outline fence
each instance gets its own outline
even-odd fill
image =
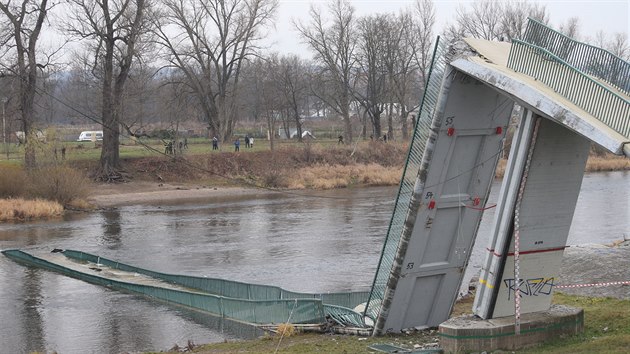
[[[540,81],[617,132],[626,137],[630,137],[630,101],[593,79],[544,48],[518,40],[513,40],[508,60],[508,67],[516,71],[531,76]]]
[[[554,30],[540,22],[530,18],[528,22],[523,41],[530,44],[543,48],[561,59],[565,62],[586,74],[592,75],[608,82],[627,94],[630,94],[630,63],[624,60],[610,52],[601,48],[577,41],[559,32]]]

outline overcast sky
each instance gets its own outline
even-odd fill
[[[630,33],[630,0],[589,0],[561,0],[533,1],[528,2],[538,2],[546,5],[551,21],[552,26],[557,27],[571,17],[578,17],[580,21],[580,34],[583,38],[594,37],[595,33],[601,30],[608,34],[619,32]],[[271,44],[271,50],[280,52],[297,54],[303,57],[310,57],[311,54],[306,46],[302,44],[292,24],[292,19],[304,23],[309,21],[308,13],[311,3],[324,9],[328,1],[324,0],[307,1],[303,0],[279,0],[280,6],[276,20],[276,31],[272,30],[268,38]],[[392,12],[396,13],[400,10],[413,4],[414,0],[351,0],[357,15]],[[446,24],[454,21],[455,11],[459,4],[465,4],[473,1],[434,0],[437,20],[436,31],[440,32]]]

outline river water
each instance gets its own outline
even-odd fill
[[[66,215],[63,220],[20,224],[0,224],[0,248],[50,249],[55,248],[78,249],[157,271],[214,277],[279,286],[293,291],[324,292],[367,290],[371,285],[392,210],[397,187],[337,190],[313,193],[277,194],[255,199],[227,199],[205,203],[149,206],[127,206],[100,212]],[[46,271],[22,266],[0,256],[0,353],[25,353],[45,350],[65,353],[114,353],[168,349],[175,344],[184,346],[190,339],[197,344],[260,335],[250,327],[224,322],[203,314],[94,285]],[[630,236],[630,172],[586,174],[567,244],[606,243]],[[466,276],[466,280],[479,271],[493,209],[486,211]],[[490,202],[495,199],[500,187],[498,180],[493,186]]]

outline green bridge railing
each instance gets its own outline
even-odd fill
[[[579,70],[544,48],[518,40],[513,40],[508,60],[508,67],[518,72],[531,76],[540,81],[623,136],[630,138],[630,101],[583,73]]]
[[[274,324],[283,323],[289,320],[293,323],[325,323],[325,315],[330,315],[342,325],[362,328],[366,327],[363,321],[363,315],[351,309],[367,300],[368,292],[316,294],[292,292],[278,287],[231,281],[221,279],[160,273],[122,263],[80,251],[68,250],[62,251],[65,257],[78,261],[98,264],[99,268],[107,267],[111,269],[140,274],[168,283],[178,285],[187,289],[178,289],[119,280],[77,270],[40,258],[19,250],[3,250],[2,254],[16,261],[54,271],[78,279],[99,285],[135,293],[168,302],[186,306],[222,317],[254,324]]]
[[[545,49],[572,66],[585,73],[599,78],[609,83],[627,94],[630,94],[630,63],[610,52],[598,47],[577,41],[549,27],[542,23],[530,18],[522,41]]]

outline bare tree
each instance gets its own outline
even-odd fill
[[[471,37],[489,40],[509,41],[523,36],[526,27],[527,17],[531,17],[545,23],[549,22],[549,17],[545,6],[540,4],[517,0],[512,0],[503,2],[491,0],[475,0],[468,8],[463,5],[458,6],[456,17],[456,23],[447,27],[446,33],[448,38],[458,40],[464,37]]]
[[[386,105],[388,89],[388,74],[386,58],[393,55],[395,42],[394,24],[389,15],[378,14],[358,19],[358,49],[356,54],[358,70],[353,91],[354,96],[364,108],[372,124],[372,136],[380,137],[382,133],[381,117]]]
[[[630,45],[628,37],[628,33],[618,32],[613,35],[612,38],[605,47],[608,50],[617,56],[627,61],[630,61]]]
[[[411,21],[417,24],[414,30],[416,33],[411,33],[403,32],[406,44],[412,47],[415,53],[415,57],[416,64],[420,71],[422,87],[426,86],[427,79],[435,37],[434,32],[434,28],[436,20],[436,15],[434,6],[432,0],[417,0],[415,4],[415,16],[410,19],[403,14],[400,18],[401,21]]]
[[[579,33],[580,21],[578,17],[572,17],[568,19],[567,20],[567,21],[559,26],[559,31],[566,35],[567,36],[574,39],[579,39]]]
[[[403,12],[398,16],[399,34],[398,46],[390,72],[393,92],[399,105],[399,112],[403,139],[408,139],[408,125],[407,118],[410,112],[416,110],[420,103],[420,93],[424,90],[428,77],[434,43],[434,28],[436,19],[435,9],[432,0],[417,0],[412,11]]]
[[[501,38],[501,29],[502,7],[500,2],[491,0],[481,0],[471,3],[469,10],[460,4],[456,11],[456,21],[463,35],[467,36],[489,40],[497,40]]]
[[[225,1],[197,0],[190,1],[180,0],[166,0],[165,5],[164,23],[157,26],[157,33],[161,43],[167,51],[169,65],[182,71],[186,77],[186,83],[195,94],[212,134],[225,140],[231,137],[235,122],[240,74],[245,59],[254,56],[257,49],[256,42],[261,36],[262,29],[272,21],[272,17],[278,5],[277,0],[229,0]],[[170,25],[170,32],[165,30]]]
[[[501,20],[501,39],[510,41],[513,39],[518,39],[524,36],[526,27],[528,20],[528,16],[540,22],[545,23],[549,23],[549,16],[547,11],[545,5],[538,3],[529,3],[525,1],[512,0],[505,3],[503,5]]]
[[[146,14],[150,5],[150,0],[69,0],[72,6],[73,11],[66,26],[67,31],[72,35],[88,42],[93,55],[92,73],[96,75],[101,81],[101,116],[104,133],[100,161],[100,170],[97,174],[98,178],[109,181],[120,179],[119,141],[121,117],[121,107],[125,87],[134,58],[138,55],[138,46],[147,30],[148,23]]]
[[[20,117],[22,129],[25,133],[25,166],[30,169],[36,166],[35,148],[32,141],[35,135],[33,127],[34,117],[34,102],[37,89],[38,67],[45,66],[38,62],[36,57],[39,37],[49,11],[53,5],[49,4],[47,0],[24,0],[16,4],[9,0],[0,2],[0,9],[8,21],[2,25],[0,36],[0,48],[4,48],[1,57],[12,57],[9,64],[4,67],[10,75],[18,77],[18,93]]]
[[[281,76],[280,60],[275,53],[265,58],[257,58],[249,63],[248,68],[248,78],[250,86],[256,89],[251,93],[256,96],[256,114],[266,122],[271,151],[275,150],[275,140],[278,121],[282,119],[283,112],[286,111],[286,101],[283,97],[283,87],[277,77]]]
[[[612,35],[608,35],[602,31],[598,31],[595,36],[594,41],[595,45],[599,47],[607,50],[613,54],[627,61],[630,60],[630,44],[628,40],[628,34],[626,33],[619,32]]]
[[[280,57],[276,68],[272,71],[274,74],[273,78],[276,82],[278,86],[278,94],[280,94],[290,118],[295,123],[298,139],[302,142],[302,127],[301,114],[306,103],[309,86],[307,80],[307,65],[298,57],[294,55]]]
[[[310,9],[311,20],[310,24],[306,25],[299,23],[294,24],[303,39],[315,53],[315,61],[322,65],[321,79],[328,81],[324,84],[329,90],[314,93],[333,110],[341,116],[344,122],[344,134],[346,143],[352,143],[352,127],[350,119],[350,108],[352,77],[352,72],[354,64],[354,54],[356,43],[356,28],[354,14],[354,9],[347,0],[333,0],[329,6],[329,13],[332,18],[330,25],[325,22],[320,10],[314,7]]]

